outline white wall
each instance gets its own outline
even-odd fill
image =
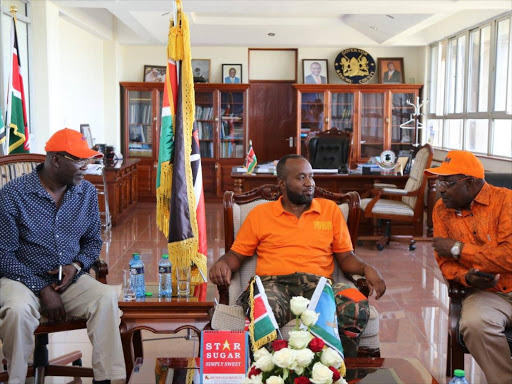
[[[92,135],[97,143],[105,143],[104,110],[113,101],[109,100],[105,103],[104,96],[104,83],[103,40],[96,37],[72,24],[61,17],[59,23],[60,51],[60,75],[59,94],[60,98],[59,113],[56,126],[52,131],[67,127],[72,129],[79,130],[80,124],[86,123],[90,125]]]
[[[159,46],[143,46],[125,45],[120,47],[122,66],[120,77],[121,81],[142,81],[144,64],[165,65],[165,47]],[[211,77],[210,82],[222,82],[222,64],[242,64],[243,75],[242,82],[248,82],[248,47],[192,47],[192,58],[211,60]],[[406,82],[422,83],[424,77],[425,67],[425,47],[377,47],[364,49],[377,61],[378,57],[404,57],[405,77]],[[330,47],[307,47],[298,49],[298,82],[302,84],[302,59],[327,59],[329,66],[329,82],[333,84],[340,84],[344,83],[337,75],[334,69],[334,61],[339,52],[347,47],[334,48]],[[377,75],[376,74],[370,83],[377,83]]]

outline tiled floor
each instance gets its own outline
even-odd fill
[[[383,357],[417,357],[441,384],[448,381],[445,376],[448,298],[447,290],[434,258],[430,242],[418,242],[415,252],[409,252],[404,244],[393,243],[382,252],[378,252],[372,242],[365,242],[355,250],[359,256],[379,269],[387,283],[387,293],[378,301],[370,299],[380,313],[380,330],[381,352]],[[156,265],[161,254],[167,252],[167,243],[165,238],[158,230],[155,223],[154,204],[139,204],[130,216],[104,236],[105,241],[101,256],[109,263],[109,272],[108,279],[110,284],[121,284],[121,270],[127,267],[132,251],[140,253],[146,266],[147,281],[156,281]],[[145,354],[149,356],[176,356],[191,355],[197,348],[197,342],[172,339],[162,339],[162,335],[153,335],[147,332],[144,336]],[[223,216],[221,204],[207,204],[208,260],[209,266],[224,253]],[[72,350],[81,350],[84,355],[84,364],[90,366],[91,350],[85,331],[78,331],[51,335],[50,355],[57,356]],[[466,355],[465,366],[469,382],[473,384],[482,384],[486,382],[482,372],[470,355]],[[49,379],[46,383],[67,383],[67,379]]]

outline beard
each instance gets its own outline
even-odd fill
[[[286,188],[286,195],[290,202],[296,205],[300,205],[309,204],[312,202],[314,195],[310,196],[303,195],[298,193],[296,193],[290,190],[288,186]]]

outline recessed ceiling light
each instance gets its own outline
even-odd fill
[[[271,33],[273,32],[269,33],[268,32],[268,36],[272,36],[271,37],[275,36],[275,33]]]
[[[374,31],[378,31],[379,29],[373,26],[371,26],[368,28]]]

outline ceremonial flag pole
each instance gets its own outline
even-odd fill
[[[200,282],[206,279],[206,255],[207,251],[204,201],[201,166],[197,131],[194,127],[195,111],[195,97],[191,61],[190,38],[188,19],[182,9],[181,0],[173,2],[174,16],[170,26],[167,51],[168,58],[164,90],[157,176],[157,226],[168,238],[169,256],[175,266],[196,265],[191,281]]]
[[[29,130],[26,112],[26,104],[24,92],[23,80],[16,28],[16,7],[11,6],[12,22],[11,34],[10,51],[11,70],[8,79],[7,105],[6,112],[6,131],[3,137],[0,130],[0,144],[5,140],[7,144],[7,153],[30,153],[29,142]]]

